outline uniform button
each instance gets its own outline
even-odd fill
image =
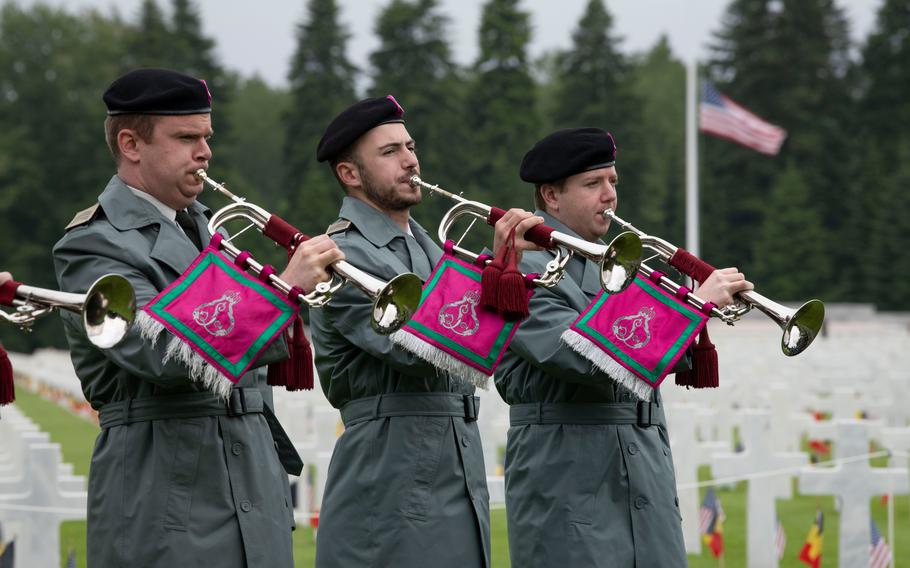
[[[470,445],[470,441],[467,436],[463,436],[461,441],[463,446],[466,447],[467,447]]]
[[[235,456],[239,456],[241,453],[242,449],[242,445],[239,443],[234,443],[231,450],[232,452]]]
[[[642,496],[638,496],[635,500],[635,506],[637,509],[641,509],[645,507],[648,503],[648,501],[646,497]]]
[[[252,508],[250,502],[246,500],[242,500],[244,501],[241,501],[240,507],[243,512],[250,512]]]
[[[634,455],[638,453],[638,448],[636,444],[631,442],[628,446],[628,452],[632,455]]]

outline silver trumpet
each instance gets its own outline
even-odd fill
[[[332,280],[318,284],[313,292],[298,295],[298,301],[316,309],[327,304],[335,293],[348,281],[373,299],[371,319],[372,328],[378,333],[385,335],[395,332],[411,318],[419,305],[422,291],[422,283],[419,277],[412,273],[401,274],[386,283],[343,260],[331,264]],[[280,218],[232,193],[223,185],[212,180],[202,168],[195,172],[196,178],[234,202],[215,212],[209,221],[208,231],[213,235],[230,220],[241,219],[256,227],[262,234],[288,249],[294,248],[302,240],[306,239],[301,232]],[[242,252],[229,241],[238,234],[224,238],[221,244],[222,249],[233,259]],[[273,274],[268,278],[273,286],[287,295],[291,292],[292,286]],[[263,270],[263,265],[251,258],[246,263],[257,275]]]
[[[767,298],[753,290],[738,293],[733,304],[722,309],[715,308],[711,311],[711,315],[731,325],[754,308],[771,318],[783,331],[781,346],[783,353],[788,356],[794,356],[803,352],[812,342],[819,333],[824,322],[825,312],[824,304],[820,300],[812,299],[795,309],[789,308]],[[639,237],[642,245],[654,251],[663,260],[667,262],[676,254],[679,248],[658,237],[646,234],[616,215],[612,209],[606,209],[602,215],[618,224],[626,231],[634,233]],[[668,278],[662,277],[659,283],[661,287],[675,294],[680,286]],[[700,310],[704,307],[705,301],[691,293],[686,296],[687,303]],[[654,270],[642,263],[640,268],[643,275],[648,278]]]
[[[633,281],[641,261],[642,244],[638,236],[632,232],[625,232],[616,237],[609,245],[594,243],[542,226],[537,226],[525,233],[525,238],[547,249],[555,250],[556,257],[547,264],[544,274],[534,280],[535,285],[551,287],[557,284],[565,274],[565,267],[572,254],[578,254],[600,264],[600,279],[603,289],[609,293],[619,293]],[[472,201],[425,182],[415,175],[410,178],[410,184],[455,201],[456,205],[447,211],[439,225],[438,238],[444,243],[448,238],[448,232],[457,220],[463,216],[469,216],[479,219],[492,226],[504,215],[505,211],[476,201]],[[478,255],[455,244],[453,251],[476,262]]]
[[[96,280],[85,294],[70,293],[19,284],[16,289],[10,306],[17,309],[10,314],[0,310],[0,319],[18,326],[24,331],[29,332],[36,319],[59,309],[82,315],[84,327],[89,341],[100,348],[111,348],[123,339],[135,317],[136,304],[133,287],[126,278],[117,274],[107,274]]]

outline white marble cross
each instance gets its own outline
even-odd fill
[[[766,410],[748,409],[743,411],[740,437],[745,449],[737,453],[715,454],[712,461],[712,472],[715,478],[742,477],[751,476],[748,481],[747,502],[747,566],[755,568],[776,568],[778,564],[775,545],[776,525],[775,502],[776,498],[790,498],[792,491],[791,473],[772,473],[778,470],[798,467],[807,463],[807,455],[797,452],[774,452],[771,431],[771,414]]]
[[[860,420],[837,420],[836,424],[835,459],[859,458],[831,467],[807,467],[799,475],[799,493],[811,495],[836,495],[840,501],[839,566],[845,568],[868,566],[871,537],[870,530],[870,500],[873,496],[885,494],[906,494],[908,490],[908,477],[906,469],[871,468],[867,456],[869,452],[868,423]]]
[[[906,467],[908,463],[907,453],[910,452],[910,427],[899,427],[895,428],[884,428],[882,435],[882,443],[884,447],[893,452],[903,452],[903,455],[891,455],[889,459],[889,467]]]
[[[34,443],[29,445],[24,457],[23,476],[5,487],[0,486],[0,523],[9,524],[20,529],[13,534],[6,534],[7,538],[16,537],[16,564],[23,567],[42,566],[60,566],[60,543],[59,524],[67,520],[82,520],[86,519],[87,496],[84,477],[61,475],[61,454],[59,445],[51,443]]]

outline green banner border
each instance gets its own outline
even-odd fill
[[[273,289],[244,275],[230,263],[225,262],[219,255],[209,252],[181,282],[148,308],[185,336],[184,338],[201,351],[205,353],[232,374],[238,376],[243,372],[255,356],[280,329],[293,317],[295,310],[280,299]],[[221,268],[225,273],[242,286],[252,288],[281,311],[280,315],[257,338],[237,362],[233,363],[202,337],[176,317],[167,311],[167,307],[198,279],[203,272],[212,265]]]
[[[679,351],[685,346],[695,330],[702,321],[700,315],[692,312],[673,298],[669,298],[655,288],[642,284],[642,279],[637,279],[632,283],[666,306],[686,317],[690,322],[677,340],[657,363],[654,369],[649,369],[633,359],[617,347],[603,335],[587,323],[594,316],[610,295],[604,292],[594,304],[590,306],[585,314],[578,322],[576,326],[598,341],[600,345],[652,383],[656,382],[666,368],[674,359]]]
[[[435,341],[460,354],[466,358],[487,369],[492,368],[517,322],[507,322],[492,345],[489,353],[485,356],[469,350],[452,339],[441,334],[437,331],[411,319],[405,326],[406,327]],[[441,264],[430,281],[425,285],[421,299],[421,304],[437,285],[445,271],[449,269],[453,269],[477,282],[481,282],[481,275],[451,259],[446,259]]]

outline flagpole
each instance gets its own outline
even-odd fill
[[[687,65],[686,82],[686,249],[695,256],[699,256],[699,216],[698,212],[699,194],[698,185],[697,110],[697,60],[693,57]]]

